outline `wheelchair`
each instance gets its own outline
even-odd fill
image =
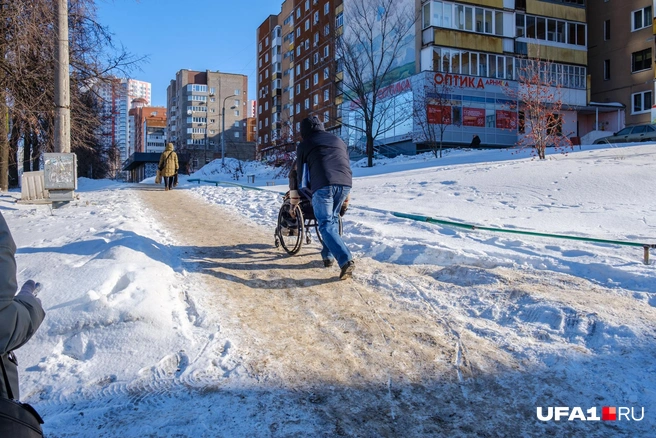
[[[276,248],[281,246],[290,256],[299,253],[304,241],[307,245],[312,243],[311,231],[313,228],[320,243],[324,244],[318,226],[318,222],[315,218],[311,200],[309,196],[301,191],[299,191],[301,198],[300,203],[292,208],[289,198],[289,192],[283,198],[283,203],[279,211],[278,218],[274,235]],[[343,229],[341,214],[338,217],[338,231],[341,236]]]

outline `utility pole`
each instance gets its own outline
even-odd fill
[[[8,177],[9,169],[9,144],[8,139],[9,121],[7,103],[7,98],[5,89],[1,87],[0,92],[0,192],[8,191],[9,185]],[[4,60],[6,49],[6,39],[0,42],[0,56]],[[5,24],[6,22],[4,17],[0,17],[0,26],[1,34],[5,36]],[[0,9],[7,9],[8,5],[4,2],[0,2]],[[1,72],[0,76],[6,76],[6,72]],[[4,84],[4,81],[0,81],[0,84]]]
[[[62,153],[70,153],[70,89],[69,66],[68,23],[68,0],[57,0],[57,13],[58,17],[57,24],[58,37],[57,54],[57,67],[55,73],[55,101],[56,113],[54,134],[55,136],[55,152]]]

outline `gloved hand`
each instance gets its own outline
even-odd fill
[[[349,204],[350,200],[350,194],[349,194],[342,204],[341,208],[340,209],[340,216],[344,216],[344,215],[348,209]]]
[[[22,286],[18,294],[18,295],[22,295],[27,294],[36,297],[37,293],[41,286],[41,284],[36,282],[35,281],[30,279],[25,282]]]
[[[293,208],[300,203],[300,196],[297,190],[290,190],[289,194],[290,204]]]

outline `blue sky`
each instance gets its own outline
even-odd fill
[[[130,74],[132,78],[152,83],[152,105],[157,106],[166,106],[166,88],[179,69],[223,71],[229,73],[246,74],[249,78],[249,99],[255,99],[256,49],[256,29],[268,16],[279,14],[283,0],[97,0],[98,20],[112,32],[117,45],[123,45],[127,51],[139,57],[148,56],[147,60]]]

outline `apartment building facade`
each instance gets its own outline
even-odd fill
[[[167,133],[168,141],[173,142],[178,152],[189,155],[191,171],[197,170],[205,164],[216,158],[221,158],[224,150],[225,156],[242,160],[255,159],[254,145],[247,142],[246,134],[248,113],[247,76],[216,71],[195,71],[183,69],[177,72],[175,77],[167,88]]]
[[[508,91],[525,86],[520,79],[527,68],[538,64],[547,84],[551,85],[556,99],[563,103],[562,112],[554,116],[559,120],[558,130],[569,137],[580,136],[578,111],[587,107],[587,48],[586,13],[584,0],[491,0],[487,1],[423,1],[421,24],[421,71],[430,73],[425,80],[437,85],[448,84],[452,97],[450,103],[452,124],[445,132],[446,141],[466,145],[476,133],[484,145],[513,145],[523,133],[521,102],[517,102]]]
[[[282,147],[289,150],[294,148],[294,142],[300,140],[300,121],[312,114],[320,117],[328,130],[338,129],[340,124],[339,115],[339,98],[335,81],[335,39],[337,18],[341,10],[342,0],[287,0],[282,3],[280,14],[270,16],[257,28],[257,49],[258,67],[257,88],[258,92],[257,109],[257,137],[259,150]]]
[[[159,153],[163,152],[166,144],[166,130],[167,126],[166,117],[166,108],[146,106],[137,100],[129,112],[131,123],[134,128],[134,135],[131,139],[131,153]]]
[[[413,109],[418,99],[425,99],[425,89],[448,85],[449,99],[443,110],[449,112],[449,125],[444,134],[445,144],[469,145],[473,134],[477,134],[485,145],[503,147],[513,145],[524,135],[521,106],[507,91],[523,87],[519,80],[521,71],[531,65],[541,65],[563,107],[555,116],[558,121],[558,131],[569,137],[579,137],[591,128],[595,109],[588,106],[588,34],[585,0],[473,0],[451,1],[423,0],[399,0],[399,4],[414,10],[418,15],[413,36],[401,53],[398,79],[379,92],[382,101],[394,99],[391,106],[397,108],[394,117],[406,117],[396,126],[376,139],[381,144],[403,144],[409,154],[424,141],[418,131],[418,121]],[[340,81],[345,80],[335,59],[335,38],[349,31],[349,10],[352,0],[288,0],[282,4],[288,12],[268,19],[258,30],[258,60],[264,68],[258,73],[258,145],[265,148],[275,143],[277,128],[273,113],[267,113],[266,108],[279,110],[271,94],[265,91],[282,89],[282,112],[289,110],[289,125],[298,133],[298,121],[310,114],[318,115],[326,121],[326,126],[339,134],[352,146],[362,142],[358,136],[339,127],[356,124],[359,116],[353,102],[345,101]],[[271,72],[267,78],[265,69],[276,68],[265,62],[277,53],[278,36],[282,36],[282,81],[274,86]],[[437,103],[426,101],[426,112],[434,111]]]
[[[606,104],[621,104],[626,108],[625,119],[617,123],[612,114],[600,117],[599,129],[607,131],[616,131],[624,126],[656,122],[656,115],[652,108],[654,104],[654,72],[653,53],[654,45],[653,12],[656,6],[654,0],[618,0],[604,1],[599,0],[589,2],[588,14],[589,34],[589,65],[591,73],[591,101]]]
[[[151,102],[151,83],[132,79],[125,79],[114,78],[98,84],[96,88],[101,99],[102,123],[98,135],[101,144],[107,149],[117,147],[120,151],[121,161],[125,161],[130,155],[130,133],[129,112],[133,99],[144,99],[148,106]]]

